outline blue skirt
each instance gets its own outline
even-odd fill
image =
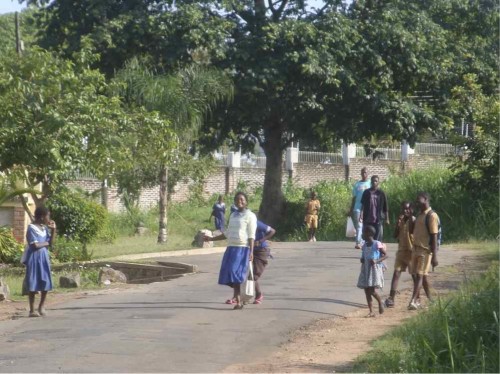
[[[49,291],[53,289],[52,284],[50,264],[48,251],[46,247],[36,250],[29,248],[26,261],[26,287],[28,292],[43,291]]]
[[[227,285],[231,286],[235,284],[239,284],[243,283],[247,274],[249,264],[250,252],[249,247],[228,246],[223,256],[218,283],[222,285]]]

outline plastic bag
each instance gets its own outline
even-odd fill
[[[241,294],[242,300],[247,300],[255,296],[255,284],[253,272],[253,265],[251,261],[249,263],[249,269],[248,274],[246,278],[246,281],[242,283],[241,288]]]
[[[357,237],[356,236],[356,229],[355,229],[353,221],[351,217],[349,217],[347,218],[346,231],[346,237],[351,238]]]

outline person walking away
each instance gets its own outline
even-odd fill
[[[430,290],[430,283],[428,279],[428,274],[432,265],[433,268],[438,266],[438,244],[439,218],[436,212],[434,212],[430,206],[430,195],[425,192],[418,192],[417,197],[416,204],[419,214],[416,219],[413,230],[414,248],[412,255],[411,269],[414,276],[414,287],[411,301],[408,306],[408,310],[416,310],[419,306],[419,297],[422,286],[429,301],[432,301]]]
[[[379,241],[383,241],[383,226],[384,220],[388,226],[390,224],[388,212],[388,204],[386,195],[379,187],[379,177],[375,175],[371,177],[371,187],[364,191],[361,200],[361,205],[360,220],[364,225],[368,224],[374,227],[376,231],[374,239]]]
[[[394,236],[398,241],[398,250],[396,253],[393,277],[392,277],[390,294],[385,303],[386,307],[392,308],[395,304],[395,296],[397,292],[399,280],[402,272],[408,271],[414,277],[411,271],[411,262],[413,246],[413,242],[412,235],[415,218],[412,213],[411,203],[407,201],[401,202],[401,209],[395,229]]]
[[[253,304],[261,304],[264,297],[260,285],[259,280],[262,276],[265,269],[268,264],[268,260],[270,256],[270,248],[268,240],[272,238],[277,233],[275,229],[258,220],[257,223],[257,227],[254,245],[253,268],[255,287],[255,298]]]
[[[209,222],[211,221],[211,217],[213,216],[216,230],[224,231],[225,225],[225,214],[226,208],[225,204],[223,200],[223,196],[219,194],[218,200],[213,206],[211,214],[209,218]]]
[[[352,200],[350,209],[347,216],[352,218],[354,226],[356,230],[356,239],[355,249],[361,249],[362,239],[362,224],[360,221],[361,203],[361,199],[364,191],[370,188],[371,183],[368,179],[368,171],[366,167],[361,168],[361,180],[355,183],[352,190]]]
[[[362,247],[361,264],[361,270],[358,280],[357,287],[364,289],[369,311],[368,317],[375,317],[372,306],[372,297],[377,300],[379,308],[379,314],[384,314],[384,305],[379,294],[377,292],[378,288],[383,288],[384,284],[384,278],[382,261],[384,261],[387,257],[385,246],[381,242],[374,239],[376,229],[370,225],[364,225],[363,230],[363,238],[365,241]]]
[[[56,237],[56,223],[50,219],[50,211],[45,207],[37,207],[34,213],[34,222],[28,226],[26,236],[28,249],[24,263],[26,270],[25,283],[23,286],[23,295],[28,295],[29,301],[29,317],[38,317],[47,315],[44,305],[46,300],[47,293],[53,288],[51,273],[50,261],[48,249],[54,242]],[[41,293],[40,303],[36,312],[35,308],[35,296],[37,292]]]
[[[214,241],[228,239],[228,245],[223,257],[219,275],[218,283],[222,285],[227,285],[233,288],[233,297],[235,305],[233,309],[243,309],[243,303],[241,299],[241,284],[246,280],[249,263],[253,258],[254,243],[257,226],[257,219],[254,213],[247,208],[248,204],[248,199],[245,193],[241,192],[237,192],[234,199],[234,203],[239,210],[231,214],[227,230],[223,233],[215,237],[204,236],[205,241]]]
[[[310,199],[306,205],[306,214],[304,220],[308,230],[308,242],[315,242],[316,240],[315,234],[318,228],[318,215],[320,207],[321,207],[320,202],[317,198],[316,192],[312,191]]]

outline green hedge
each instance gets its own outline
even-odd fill
[[[440,215],[443,231],[443,242],[450,242],[462,241],[472,239],[492,239],[498,237],[499,215],[499,204],[498,197],[485,192],[480,199],[475,199],[459,185],[453,183],[453,173],[447,169],[438,168],[412,172],[404,175],[392,175],[380,185],[388,197],[391,228],[385,228],[384,241],[392,241],[393,226],[398,216],[401,202],[405,200],[415,201],[417,192],[426,190],[431,196],[431,206]],[[310,189],[298,188],[290,184],[285,187],[285,194],[287,201],[287,210],[283,220],[278,224],[278,236],[284,240],[305,240],[306,232],[303,222],[306,202],[312,189],[317,192],[322,206],[320,214],[320,225],[317,236],[318,240],[346,240],[345,236],[346,214],[350,207],[351,199],[352,184],[343,182],[322,182]]]

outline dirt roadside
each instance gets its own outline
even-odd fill
[[[47,297],[46,306],[49,311],[53,306],[73,300],[90,297],[97,295],[108,294],[120,292],[125,289],[140,287],[142,285],[128,284],[114,284],[107,288],[92,290],[80,290],[72,292],[50,292]],[[0,303],[0,321],[11,320],[27,317],[29,308],[28,305],[27,296],[26,299],[20,300],[5,300]],[[39,295],[37,295],[36,302],[37,304],[39,300]]]
[[[366,318],[368,309],[360,309],[341,318],[327,319],[321,319],[290,334],[288,341],[277,350],[260,362],[249,364],[238,364],[227,367],[223,372],[242,373],[264,373],[350,372],[354,361],[357,357],[370,349],[370,343],[380,337],[391,329],[399,325],[406,319],[415,315],[419,311],[407,311],[408,301],[411,297],[410,285],[408,281],[409,276],[405,273],[402,278],[407,280],[403,285],[401,292],[397,295],[395,308],[387,309],[384,314],[375,318]],[[486,269],[489,263],[484,256],[478,256],[472,251],[471,255],[467,255],[461,258],[460,262],[452,266],[441,268],[431,275],[431,284],[436,294],[443,295],[457,289],[464,279],[475,275]],[[426,303],[425,296],[422,301],[425,309]]]

